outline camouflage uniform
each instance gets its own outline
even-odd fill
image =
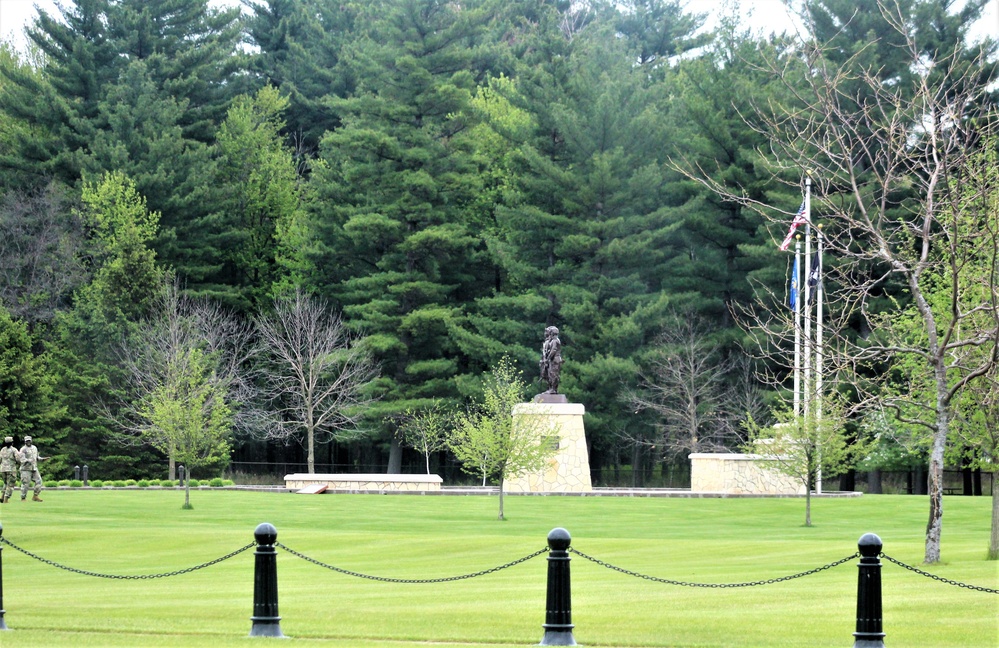
[[[40,493],[42,489],[42,480],[39,472],[37,468],[37,464],[39,457],[37,448],[31,444],[31,437],[27,435],[24,439],[25,445],[19,450],[21,465],[21,501],[25,500],[27,493],[29,483],[34,482],[34,491],[33,500],[41,502]]]
[[[13,447],[13,437],[5,437],[4,444],[0,449],[0,503],[4,503],[8,501],[15,485],[17,480],[17,464],[20,460],[20,456],[16,448]]]

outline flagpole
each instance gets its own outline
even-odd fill
[[[799,273],[801,252],[800,235],[795,242],[795,256],[791,286],[791,290],[795,292],[794,299],[794,348],[793,409],[796,422],[800,416],[801,400],[801,301],[800,294],[801,278]]]
[[[815,381],[816,407],[815,417],[816,425],[821,425],[822,417],[823,354],[823,299],[824,295],[823,284],[823,245],[821,225],[816,228],[817,270],[817,279],[815,288],[816,300],[816,359],[815,363],[816,367]],[[816,485],[816,494],[822,494],[822,477],[821,462],[818,471]],[[821,447],[818,454],[821,458]]]
[[[806,431],[811,423],[812,378],[811,367],[813,349],[811,333],[811,291],[807,281],[811,276],[811,233],[810,210],[810,196],[811,178],[806,176],[804,205],[805,213],[805,248],[804,271],[805,282],[803,288],[804,300],[804,333],[803,402],[803,421]],[[805,488],[810,488],[812,484],[807,484]]]

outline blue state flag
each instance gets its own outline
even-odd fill
[[[789,297],[789,306],[791,310],[796,310],[797,301],[797,297],[799,290],[799,261],[797,255],[796,255],[790,282]]]

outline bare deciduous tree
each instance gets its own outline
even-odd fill
[[[315,473],[315,445],[326,440],[347,438],[354,432],[367,404],[371,402],[369,384],[378,374],[378,368],[355,336],[350,333],[339,316],[331,311],[324,301],[296,292],[294,296],[275,299],[273,314],[258,317],[256,323],[259,336],[259,375],[263,401],[270,405],[266,437],[287,441],[295,437],[303,441],[307,450],[308,473]]]
[[[83,226],[80,218],[71,210],[66,198],[56,185],[32,192],[10,191],[0,203],[0,297],[15,317],[29,321],[50,321],[57,309],[66,306],[74,289],[84,282],[87,274],[82,259]]]
[[[986,188],[977,183],[968,165],[999,116],[982,80],[983,71],[992,69],[984,49],[977,60],[970,60],[968,49],[930,50],[919,45],[917,27],[893,0],[879,2],[884,22],[909,59],[903,75],[886,76],[883,69],[858,64],[859,54],[843,62],[827,56],[822,43],[803,42],[797,54],[772,60],[770,72],[785,83],[786,96],[757,109],[756,121],[772,147],[764,152],[777,178],[796,177],[809,170],[815,183],[812,217],[825,223],[826,258],[824,286],[834,318],[827,326],[826,356],[832,376],[851,381],[860,401],[858,407],[887,408],[903,423],[922,426],[930,439],[929,476],[930,508],[925,540],[925,563],[939,562],[942,522],[944,454],[949,440],[955,397],[995,366],[999,300],[993,283],[999,271],[997,213],[980,207]],[[773,307],[781,301],[772,294],[760,298],[772,307],[752,313],[762,346],[788,356],[789,315]],[[717,192],[740,200],[702,171],[690,174]],[[742,198],[742,203],[772,217],[770,207]],[[782,234],[790,220],[782,216],[774,230]],[[891,380],[901,377],[905,384],[901,388]]]
[[[685,459],[689,453],[729,451],[741,443],[741,423],[749,413],[758,413],[763,404],[760,395],[751,387],[752,377],[747,371],[748,358],[721,357],[709,335],[710,331],[707,324],[692,314],[674,315],[657,340],[649,361],[647,370],[641,373],[639,388],[626,396],[630,407],[635,413],[647,411],[654,415],[656,432],[652,437],[633,438],[632,442],[655,447],[660,456]]]
[[[247,400],[246,385],[241,372],[249,353],[249,328],[216,304],[183,295],[175,281],[164,284],[154,315],[139,324],[135,332],[117,347],[124,372],[123,399],[114,407],[104,406],[104,414],[121,428],[119,440],[125,444],[148,444],[168,455],[170,480],[176,478],[176,464],[183,462],[191,472],[207,465],[229,463],[229,445],[238,421],[238,404]]]

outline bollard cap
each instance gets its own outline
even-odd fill
[[[550,549],[561,550],[566,550],[571,543],[571,537],[569,533],[565,528],[558,527],[549,532],[547,538]]]
[[[858,549],[863,557],[876,557],[881,553],[883,546],[881,539],[876,534],[870,533],[865,533],[858,541]]]
[[[273,545],[277,538],[277,530],[271,523],[261,523],[256,528],[254,532],[255,539],[258,545]]]

